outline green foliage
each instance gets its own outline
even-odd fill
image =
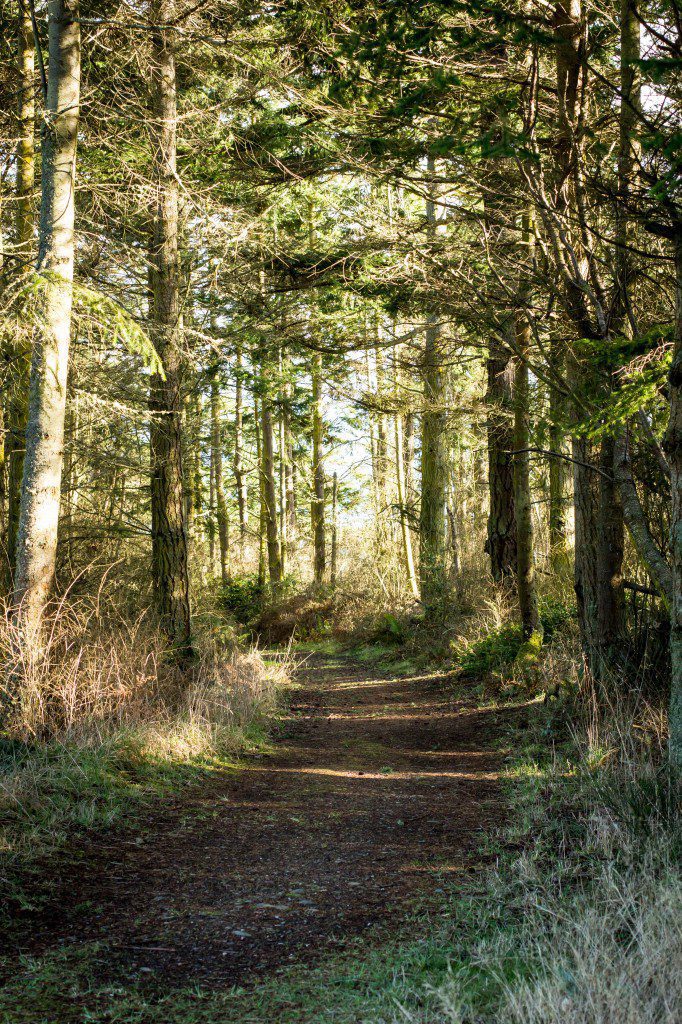
[[[467,678],[474,678],[488,674],[516,661],[525,646],[520,625],[514,623],[504,625],[490,632],[460,652],[461,675]],[[574,613],[561,602],[547,599],[540,604],[541,623],[545,641],[550,641],[555,633]],[[530,643],[529,653],[537,659],[538,649],[537,644]]]
[[[78,282],[72,284],[74,333],[99,337],[109,348],[121,344],[128,353],[139,356],[147,370],[164,377],[163,364],[150,338],[130,312],[114,299],[102,292],[88,287]],[[30,275],[23,285],[17,297],[20,318],[26,322],[40,326],[42,321],[41,308],[47,290],[50,286],[64,284],[58,274],[42,271]]]
[[[577,433],[596,438],[608,433],[637,414],[640,409],[652,409],[661,399],[670,367],[673,324],[657,325],[645,334],[632,339],[619,337],[608,341],[584,339],[579,343],[583,353],[595,368],[614,375],[615,385],[608,392],[590,395],[599,410],[598,415],[591,415],[575,428]],[[601,387],[599,373],[590,376],[592,389]]]
[[[74,315],[77,325],[82,331],[96,333],[107,341],[109,345],[114,346],[119,343],[132,355],[138,355],[147,369],[163,378],[165,374],[162,362],[150,338],[133,316],[114,299],[101,292],[87,287],[79,283],[73,285],[74,303]]]
[[[231,578],[222,588],[220,594],[220,603],[222,608],[233,616],[237,622],[243,625],[250,625],[262,612],[266,603],[266,588],[255,573]]]
[[[374,636],[377,641],[392,642],[397,644],[401,644],[405,641],[407,633],[405,623],[390,612],[383,612],[380,617]]]

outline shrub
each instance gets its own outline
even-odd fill
[[[233,616],[236,621],[243,625],[249,625],[262,613],[266,600],[266,589],[264,585],[256,574],[231,578],[221,589],[220,602],[222,608]]]

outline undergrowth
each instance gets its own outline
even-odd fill
[[[290,966],[248,988],[223,991],[193,987],[168,994],[132,970],[99,987],[91,982],[97,963],[107,964],[106,947],[68,947],[40,959],[28,959],[0,997],[0,1020],[10,1022],[84,1021],[107,1024],[266,1024],[504,1024],[676,1024],[682,1012],[682,983],[678,969],[682,954],[682,902],[680,785],[661,760],[660,718],[639,700],[629,703],[629,720],[615,720],[610,709],[594,710],[583,696],[581,729],[568,736],[559,703],[576,699],[568,693],[547,704],[520,702],[530,714],[530,724],[522,729],[513,720],[503,741],[508,752],[505,782],[509,805],[508,825],[501,837],[488,836],[480,849],[485,863],[456,886],[434,865],[433,887],[392,937],[379,932],[349,941],[314,966]]]
[[[0,740],[0,918],[18,906],[27,910],[49,897],[51,874],[40,867],[46,859],[72,845],[82,830],[106,828],[158,798],[228,765],[243,748],[265,744],[264,715],[271,710],[277,688],[287,682],[288,654],[266,664],[258,650],[242,651],[233,645],[223,646],[207,635],[200,641],[197,662],[183,674],[166,662],[160,636],[142,617],[132,622],[92,607],[60,609],[59,620],[51,624],[40,658],[24,658],[20,671],[5,672],[4,724]],[[0,635],[5,662],[19,649],[8,618]]]

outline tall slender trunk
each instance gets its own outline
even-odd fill
[[[253,400],[254,408],[254,428],[256,443],[256,457],[258,472],[259,516],[258,545],[259,545],[258,578],[261,588],[265,586],[266,570],[266,548],[267,514],[264,483],[262,467],[263,463],[263,450],[261,424],[262,420],[261,407],[256,393],[254,392]]]
[[[216,506],[215,467],[215,448],[211,440],[209,448],[209,502],[207,522],[209,565],[209,572],[212,577],[215,573],[216,559]]]
[[[400,358],[400,346],[396,346],[394,358],[394,392],[396,408],[394,416],[395,469],[402,547],[406,574],[411,593],[416,600],[420,598],[416,574],[408,511],[408,489],[406,467],[405,414],[400,410],[402,374]]]
[[[26,444],[19,517],[14,599],[20,606],[20,620],[27,636],[36,636],[54,581],[63,458],[65,413],[70,341],[75,238],[74,234],[76,157],[80,96],[80,26],[77,0],[50,0],[48,7],[49,63],[46,113],[42,136],[42,196],[40,220],[38,268],[42,276],[41,335],[34,346],[31,369]]]
[[[384,562],[385,551],[383,527],[381,512],[382,506],[379,487],[378,454],[379,449],[378,444],[376,426],[376,416],[371,406],[367,411],[369,439],[369,449],[371,466],[372,500],[377,550],[377,556],[376,561],[380,564]],[[365,347],[365,366],[367,390],[368,397],[371,403],[374,390],[374,385],[370,360],[370,349]]]
[[[513,402],[514,406],[514,455],[513,459],[514,493],[517,545],[517,586],[519,609],[524,639],[529,640],[538,633],[540,622],[538,610],[533,553],[532,501],[530,479],[529,428],[530,413],[528,360],[530,355],[531,330],[526,314],[529,304],[529,289],[526,275],[529,271],[533,234],[531,215],[525,211],[522,220],[523,245],[525,253],[526,266],[522,271],[523,278],[520,290],[520,307],[517,311],[516,328],[516,342],[517,354],[515,362]]]
[[[261,351],[260,362],[261,392],[261,474],[263,499],[264,505],[269,577],[273,596],[277,597],[281,589],[282,579],[282,570],[277,511],[277,487],[275,467],[275,440],[272,404],[269,392],[269,381],[267,377],[267,362],[265,354]]]
[[[312,378],[312,436],[313,450],[312,454],[313,490],[311,505],[311,521],[314,551],[314,579],[317,584],[323,583],[326,567],[325,514],[325,480],[323,456],[323,425],[321,403],[321,354],[315,353],[312,360],[311,374]]]
[[[192,656],[190,592],[188,564],[188,551],[182,463],[181,336],[178,193],[176,157],[177,107],[175,65],[171,24],[174,5],[170,0],[156,0],[150,13],[151,19],[153,117],[150,125],[155,193],[153,205],[153,231],[150,250],[151,316],[150,328],[153,341],[162,363],[165,377],[155,374],[150,383],[150,430],[153,581],[158,612],[172,651],[180,664]]]
[[[380,515],[385,516],[388,497],[387,492],[387,469],[388,471],[386,416],[383,411],[384,389],[384,375],[383,355],[380,345],[376,344],[375,348],[376,392],[379,408],[375,416],[376,424],[376,481],[379,503]],[[377,335],[379,336],[380,328],[377,322]]]
[[[496,581],[501,582],[516,573],[517,551],[516,522],[514,498],[513,462],[511,455],[513,448],[513,414],[512,383],[514,370],[511,351],[495,340],[491,340],[488,347],[486,392],[489,508],[486,546],[490,561],[491,574]]]
[[[574,468],[575,538],[575,584],[582,644],[587,667],[595,678],[600,678],[618,653],[618,641],[624,629],[624,609],[622,569],[624,527],[620,497],[614,482],[614,442],[607,436],[598,448],[581,438],[573,441],[574,458],[582,462]],[[566,220],[568,239],[573,248],[572,259],[580,271],[564,278],[565,307],[581,337],[595,337],[585,291],[580,279],[587,280],[589,276],[579,192],[578,166],[580,141],[578,137],[579,111],[586,69],[583,41],[583,17],[581,0],[562,0],[555,9],[558,115],[556,151],[558,179],[558,213]],[[575,392],[580,394],[594,370],[583,357],[574,354],[570,371]]]
[[[338,486],[338,475],[334,471],[332,486],[331,545],[330,581],[332,588],[336,588],[337,576],[338,548],[338,524],[337,520]]]
[[[203,410],[203,394],[196,387],[188,410],[192,425],[191,434],[191,444],[189,450],[189,471],[188,530],[192,545],[198,544],[200,536],[200,526],[204,505],[205,495],[202,471],[202,432]]]
[[[211,434],[212,454],[214,470],[214,480],[218,534],[221,581],[225,586],[228,581],[229,535],[229,527],[223,480],[222,434],[220,408],[220,393],[217,372],[213,373],[211,381]]]
[[[413,500],[414,480],[415,442],[415,415],[411,412],[407,412],[404,416],[404,461],[405,483],[405,494],[408,505],[412,504]]]
[[[448,543],[451,561],[451,577],[456,581],[461,572],[461,561],[460,538],[457,503],[458,494],[456,465],[453,451],[450,455],[450,467],[448,493],[446,505],[448,528]]]
[[[549,526],[550,564],[555,571],[560,571],[566,567],[568,560],[568,543],[567,538],[565,493],[566,463],[562,457],[564,444],[564,398],[556,383],[551,381],[549,397],[549,431],[550,449],[553,454],[549,460]],[[560,375],[563,365],[563,343],[554,341],[551,348],[551,360],[555,372]]]
[[[18,56],[17,109],[18,137],[16,155],[16,252],[19,272],[30,265],[33,256],[35,152],[34,144],[35,124],[35,65],[33,32],[28,0],[19,0],[17,46]],[[11,353],[11,373],[8,381],[5,450],[7,470],[7,558],[11,578],[16,560],[18,523],[25,450],[31,353],[31,339],[22,335]]]
[[[513,352],[514,338],[514,325],[506,297],[490,280],[486,298],[494,314],[494,328],[489,331],[486,359],[486,393],[485,397],[488,483],[488,513],[485,549],[488,554],[491,574],[496,583],[511,579],[516,574],[516,526],[512,451],[513,447],[513,401],[512,396],[514,372]],[[508,235],[509,203],[504,171],[504,160],[497,158],[484,161],[481,169],[487,173],[482,198],[486,230],[493,259],[501,252],[502,260],[506,259],[505,250],[509,245]],[[501,142],[504,129],[504,115],[486,108],[481,114],[481,133],[491,133],[496,142]]]
[[[279,486],[278,503],[280,542],[280,559],[282,578],[286,576],[289,551],[289,518],[287,508],[287,467],[290,455],[290,448],[287,435],[287,386],[285,380],[285,360],[280,346],[278,352],[279,376],[279,385],[277,425],[279,450]]]
[[[444,513],[446,481],[445,435],[446,427],[445,378],[442,365],[441,341],[434,315],[428,315],[422,368],[423,390],[421,474],[420,545],[420,592],[427,617],[432,616],[443,603],[446,595],[445,546],[445,517]],[[435,211],[434,158],[428,156],[427,171],[430,177],[429,193],[426,205],[427,237],[431,240],[435,239],[436,216]]]
[[[682,225],[678,225],[678,236],[675,243],[676,289],[676,310],[674,352],[669,378],[670,392],[670,415],[665,441],[665,448],[670,466],[672,503],[670,532],[672,559],[671,639],[670,643],[672,672],[669,717],[669,750],[670,760],[678,769],[682,769]]]
[[[296,533],[296,472],[293,449],[291,429],[291,412],[290,408],[291,388],[288,383],[285,390],[284,404],[282,413],[283,435],[283,442],[285,455],[284,464],[285,488],[285,505],[287,524],[287,553],[290,558],[294,548]]]
[[[409,587],[414,598],[419,600],[419,590],[417,582],[409,521],[407,513],[407,497],[406,492],[403,423],[403,417],[400,412],[396,412],[394,420],[395,428],[395,452],[397,491],[400,514],[400,521],[404,561]]]
[[[242,347],[239,343],[236,349],[235,372],[235,403],[233,471],[236,485],[240,536],[241,543],[244,544],[247,526],[247,482],[243,467],[243,383],[242,379],[243,363]]]

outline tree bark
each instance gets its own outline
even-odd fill
[[[446,415],[445,386],[439,330],[434,317],[430,315],[427,321],[422,369],[423,393],[421,473],[420,544],[420,590],[426,616],[431,618],[444,603],[447,590],[445,558],[445,495],[447,479],[445,449]],[[430,177],[428,196],[426,204],[427,237],[431,242],[435,237],[436,222],[434,173],[436,160],[430,155],[427,161],[427,171]]]
[[[606,437],[598,450],[582,437],[574,439],[574,457],[592,468],[576,465],[574,473],[575,531],[575,585],[585,663],[594,677],[600,677],[618,653],[620,639],[624,630],[624,603],[622,581],[623,536],[624,532],[621,503],[613,479],[613,438]],[[608,331],[602,313],[594,302],[591,316],[585,283],[589,277],[589,266],[585,249],[584,219],[579,200],[579,140],[577,136],[580,97],[585,95],[583,77],[586,72],[581,0],[565,0],[555,6],[558,107],[557,158],[557,212],[565,221],[565,229],[574,253],[573,261],[561,265],[565,308],[580,337],[602,339]],[[571,358],[572,389],[579,395],[593,370],[578,353]]]
[[[331,535],[331,552],[330,581],[332,589],[336,587],[337,579],[338,543],[337,503],[338,499],[338,477],[336,472],[334,472],[332,486],[332,512]]]
[[[265,588],[267,554],[266,549],[267,515],[264,482],[262,469],[263,463],[263,449],[261,425],[262,421],[262,407],[255,391],[253,397],[254,428],[256,443],[256,457],[258,472],[259,514],[258,547],[259,554],[258,565],[258,578],[260,587]]]
[[[524,268],[520,291],[520,306],[516,315],[516,344],[517,354],[515,362],[513,403],[514,407],[514,456],[513,461],[514,495],[517,547],[517,592],[524,641],[530,640],[538,634],[540,628],[533,557],[533,533],[530,476],[529,427],[530,414],[528,361],[530,354],[531,331],[526,314],[530,296]],[[532,246],[532,223],[530,213],[524,212],[522,222],[524,257],[528,267]]]
[[[678,224],[675,248],[676,284],[676,314],[673,358],[669,377],[670,393],[670,415],[665,441],[665,448],[670,466],[672,503],[670,535],[671,540],[672,564],[671,637],[670,645],[672,669],[669,715],[669,754],[671,763],[682,770],[682,224]]]
[[[266,354],[261,353],[260,361],[261,391],[261,450],[262,454],[261,469],[262,490],[265,512],[265,521],[267,544],[269,578],[273,597],[277,598],[281,589],[282,579],[282,567],[277,514],[277,487],[275,467],[275,439],[272,407],[266,370]]]
[[[488,467],[489,509],[487,529],[487,547],[493,579],[500,582],[516,574],[517,550],[516,521],[514,499],[513,461],[511,455],[513,448],[513,411],[512,388],[513,371],[512,352],[495,341],[490,341],[487,363],[487,388],[486,392]]]
[[[151,9],[152,77],[153,113],[151,135],[154,182],[153,229],[150,254],[151,316],[150,325],[151,335],[166,376],[154,375],[150,387],[150,413],[152,544],[153,579],[158,613],[174,657],[181,665],[192,656],[191,616],[187,534],[182,462],[181,337],[178,189],[176,161],[177,106],[175,64],[171,27],[173,4],[168,0],[157,0]]]
[[[666,605],[670,606],[673,589],[673,577],[670,567],[656,545],[649,529],[646,516],[641,504],[635,482],[631,470],[627,434],[624,430],[617,435],[614,445],[614,462],[615,476],[622,502],[624,518],[637,553],[646,567],[650,577]]]
[[[75,239],[74,235],[76,156],[80,98],[80,31],[78,0],[50,0],[48,7],[49,62],[47,102],[42,137],[42,195],[39,234],[38,269],[42,279],[41,329],[32,354],[26,444],[19,517],[14,597],[25,637],[37,637],[54,581],[63,456],[66,397],[70,342]]]
[[[228,569],[229,547],[229,527],[223,481],[222,435],[220,408],[220,393],[217,372],[213,372],[211,383],[211,437],[214,472],[214,479],[221,579],[223,585],[227,585],[229,574]]]
[[[313,492],[311,504],[311,518],[314,552],[314,581],[318,584],[323,583],[326,567],[325,512],[325,479],[322,449],[323,445],[323,426],[321,406],[321,357],[318,352],[313,355],[311,372],[312,378],[312,394]]]
[[[395,413],[395,455],[398,503],[400,511],[400,520],[403,552],[408,583],[412,594],[416,601],[420,598],[416,575],[411,536],[407,511],[407,501],[405,475],[405,466],[403,428],[403,415],[399,412]]]
[[[34,135],[35,131],[35,65],[33,32],[28,0],[19,0],[18,9],[17,60],[18,72],[18,106],[17,110],[18,136],[16,155],[16,256],[19,272],[30,265],[33,254],[33,229],[34,225],[33,198],[35,171]],[[10,353],[12,361],[8,389],[5,447],[7,474],[7,559],[11,578],[16,561],[19,512],[25,451],[31,354],[30,338],[20,336],[16,346]]]
[[[235,371],[235,401],[233,469],[237,494],[240,539],[243,546],[246,537],[248,497],[246,476],[243,467],[243,383],[242,379],[243,363],[242,346],[238,345],[236,350]]]
[[[564,397],[556,383],[552,382],[550,386],[549,401],[549,446],[553,455],[549,460],[549,525],[550,563],[555,573],[566,569],[569,563],[568,540],[567,536],[565,484],[566,478],[566,463],[563,458],[565,430],[564,423]],[[551,350],[552,367],[557,375],[561,373],[564,362],[563,357],[563,343],[554,341]]]

